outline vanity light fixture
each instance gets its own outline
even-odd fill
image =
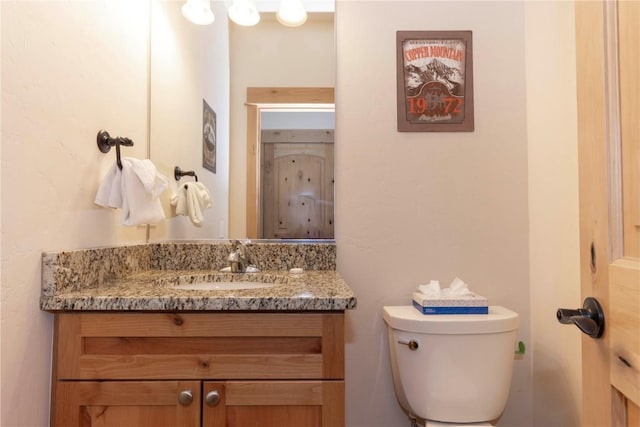
[[[233,0],[233,2],[228,9],[228,15],[231,20],[237,24],[243,26],[252,26],[257,24],[260,20],[260,16],[254,0]]]
[[[210,5],[210,0],[187,0],[181,9],[183,16],[189,21],[198,25],[207,25],[213,23],[215,18]]]
[[[280,4],[280,8],[276,15],[276,19],[283,25],[289,27],[296,27],[305,23],[307,19],[307,13],[301,0],[282,0]]]

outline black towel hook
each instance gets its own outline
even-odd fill
[[[182,176],[190,176],[194,177],[196,182],[198,182],[198,178],[194,171],[193,170],[189,171],[183,171],[179,166],[175,166],[174,171],[174,177],[176,181],[180,180]]]
[[[97,143],[99,150],[103,153],[109,152],[112,146],[116,146],[116,158],[117,164],[120,170],[122,170],[121,156],[120,151],[120,145],[129,146],[133,146],[134,144],[132,140],[128,138],[122,137],[118,137],[112,138],[108,132],[104,130],[100,130],[97,135]]]

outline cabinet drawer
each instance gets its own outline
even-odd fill
[[[56,313],[55,333],[57,341],[55,359],[58,380],[73,379],[325,379],[344,379],[344,329],[343,312],[337,313],[68,313]]]

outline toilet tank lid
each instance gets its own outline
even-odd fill
[[[383,311],[383,317],[385,321],[391,328],[410,332],[440,334],[476,334],[505,332],[518,329],[519,319],[518,314],[501,306],[489,306],[489,314],[430,315],[424,315],[412,306],[384,306]]]

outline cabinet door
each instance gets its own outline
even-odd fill
[[[200,427],[201,385],[199,381],[163,381],[153,382],[149,381],[95,382],[83,381],[73,382],[59,381],[56,386],[56,400],[53,426],[66,427],[120,427],[124,426],[147,427],[173,427],[177,426]],[[183,404],[178,402],[182,392],[190,392],[193,401],[189,403],[187,393],[182,395]]]
[[[230,427],[337,427],[344,426],[344,381],[229,381],[227,382],[205,382],[203,389],[203,427],[225,426]]]

